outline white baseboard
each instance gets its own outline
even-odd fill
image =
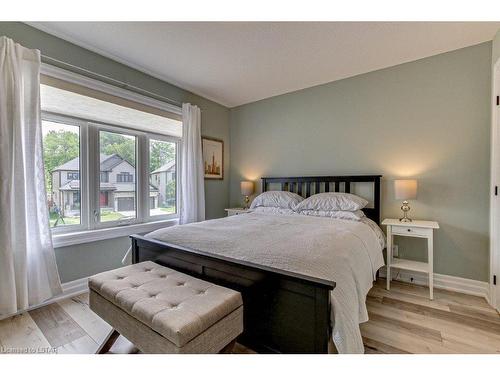
[[[37,305],[32,306],[27,309],[19,311],[15,313],[3,316],[0,316],[0,320],[7,318],[30,311],[53,303],[65,299],[70,298],[88,291],[88,277],[75,280],[62,284],[62,293]]]
[[[55,301],[63,299],[72,297],[83,293],[88,291],[88,277],[75,280],[62,284],[63,293],[51,299],[51,302],[55,302]]]
[[[489,302],[489,284],[486,282],[463,278],[434,273],[434,287],[436,288],[463,293],[465,294],[483,297]],[[426,286],[428,285],[428,278],[427,274],[420,273],[412,271],[395,269],[391,269],[391,276],[392,280],[396,280]],[[379,276],[386,278],[386,268],[384,267],[380,269]]]

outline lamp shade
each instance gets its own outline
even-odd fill
[[[395,199],[402,200],[407,200],[416,199],[417,193],[417,180],[413,179],[408,179],[406,180],[395,180]]]
[[[245,196],[249,196],[253,194],[254,190],[254,183],[251,181],[241,181],[240,185],[241,189],[241,194]]]

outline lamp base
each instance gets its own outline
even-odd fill
[[[249,196],[245,196],[244,201],[245,202],[244,207],[245,210],[249,209]]]
[[[409,201],[403,201],[403,206],[402,204],[401,209],[403,212],[403,217],[398,220],[401,222],[412,222],[412,218],[411,220],[407,215],[408,211],[410,211],[410,208],[408,202]]]

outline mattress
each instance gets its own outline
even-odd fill
[[[339,353],[363,353],[364,349],[359,324],[368,320],[368,315],[365,302],[367,294],[373,284],[377,271],[384,263],[382,251],[385,246],[385,238],[378,225],[366,217],[357,221],[308,216],[295,214],[253,213],[166,228],[149,233],[147,237],[195,250],[294,272],[336,282],[336,287],[331,293],[332,315],[332,338]]]

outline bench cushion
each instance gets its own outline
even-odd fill
[[[166,338],[177,346],[181,347],[238,308],[243,305],[240,293],[187,275],[166,267],[148,261],[95,275],[89,279],[89,288],[95,292]]]

